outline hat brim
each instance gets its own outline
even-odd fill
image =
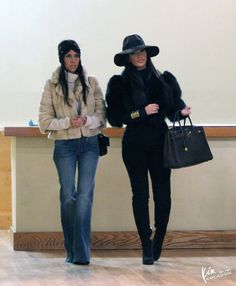
[[[140,50],[145,49],[149,57],[153,57],[159,54],[159,49],[157,46],[139,45],[141,46],[137,46],[134,48],[128,49],[123,51],[119,53],[114,56],[114,63],[118,66],[124,66],[128,63],[127,62],[128,55],[138,50]]]

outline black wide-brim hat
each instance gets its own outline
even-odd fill
[[[125,37],[123,43],[122,52],[119,53],[114,56],[114,63],[118,66],[124,66],[127,64],[128,60],[128,55],[138,50],[142,50],[145,49],[149,57],[153,57],[159,54],[159,49],[157,46],[145,45],[144,41],[139,35],[135,34]]]

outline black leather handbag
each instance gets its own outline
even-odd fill
[[[191,166],[205,162],[214,159],[210,149],[205,135],[204,128],[200,126],[194,126],[189,116],[184,119],[184,123],[181,125],[179,118],[179,110],[175,115],[175,116],[172,128],[168,129],[165,135],[164,148],[164,167],[173,169]],[[186,125],[186,119],[188,119],[191,125]],[[178,122],[178,126],[176,126],[176,122]]]
[[[102,156],[106,155],[108,151],[108,146],[110,146],[110,142],[109,137],[105,136],[103,133],[99,133],[97,136],[99,145],[99,155]]]

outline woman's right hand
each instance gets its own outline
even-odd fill
[[[154,103],[152,104],[148,104],[145,108],[145,112],[146,110],[147,115],[150,115],[158,113],[159,107],[159,105]]]
[[[70,118],[70,123],[71,127],[76,128],[83,126],[86,122],[86,117],[82,116],[75,116]]]

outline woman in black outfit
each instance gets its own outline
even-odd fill
[[[145,45],[143,39],[138,35],[134,34],[126,37],[123,42],[123,51],[115,55],[114,61],[117,66],[125,66],[124,70],[121,75],[114,75],[110,80],[108,84],[106,96],[107,106],[107,117],[110,124],[115,127],[121,127],[126,124],[126,127],[122,141],[122,152],[123,160],[129,176],[133,194],[132,199],[133,212],[135,221],[142,245],[143,253],[143,264],[153,264],[160,256],[163,242],[166,232],[169,218],[171,203],[170,175],[171,171],[163,166],[163,145],[165,132],[168,127],[165,121],[166,116],[173,121],[174,115],[177,110],[181,110],[182,118],[190,114],[191,109],[187,107],[181,97],[181,90],[174,76],[166,70],[163,74],[156,70],[150,58],[159,54],[159,47]],[[152,230],[150,226],[149,209],[149,197],[148,172],[151,179],[155,211],[154,217],[156,229],[152,240]]]

